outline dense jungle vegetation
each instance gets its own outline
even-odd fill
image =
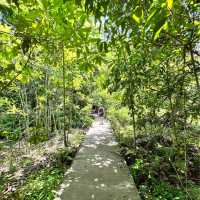
[[[200,56],[200,2],[196,0],[50,0],[0,0],[0,199],[54,199],[54,191],[61,182],[65,172],[71,163],[88,127],[92,124],[93,118],[90,113],[93,105],[105,107],[107,117],[111,122],[114,131],[121,148],[121,153],[128,165],[142,199],[163,200],[200,200]]]

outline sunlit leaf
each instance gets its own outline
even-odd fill
[[[155,9],[148,17],[145,24],[146,26],[156,14],[158,11],[158,9]]]
[[[167,6],[169,10],[170,8],[170,11],[173,7],[173,0],[166,0]]]
[[[154,40],[157,40],[159,37],[162,30],[167,30],[168,28],[168,21],[165,21],[165,22],[155,34],[154,36]]]
[[[132,17],[135,21],[136,22],[139,24],[140,22],[140,18],[138,17],[134,14],[133,13]]]

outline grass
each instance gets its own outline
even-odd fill
[[[54,198],[54,194],[53,190],[58,187],[58,185],[62,182],[64,175],[64,171],[62,168],[54,167],[49,167],[51,168],[46,168],[36,172],[29,177],[25,185],[20,188],[15,195],[16,200],[39,200],[43,199],[48,200],[53,200]]]

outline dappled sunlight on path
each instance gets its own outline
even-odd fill
[[[97,119],[93,124],[93,125],[88,132],[79,152],[78,153],[73,163],[71,168],[66,172],[65,180],[56,194],[56,200],[93,200],[91,199],[100,200],[139,200],[138,192],[130,175],[127,167],[125,163],[119,154],[119,149],[116,142],[111,129],[110,124],[107,120]]]

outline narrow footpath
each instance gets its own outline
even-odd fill
[[[138,193],[133,180],[126,165],[124,161],[119,154],[119,148],[112,131],[110,123],[106,120],[104,120],[97,118],[88,132],[84,141],[70,169],[67,171],[65,179],[61,186],[60,190],[57,194],[56,200],[124,200],[140,200]]]

